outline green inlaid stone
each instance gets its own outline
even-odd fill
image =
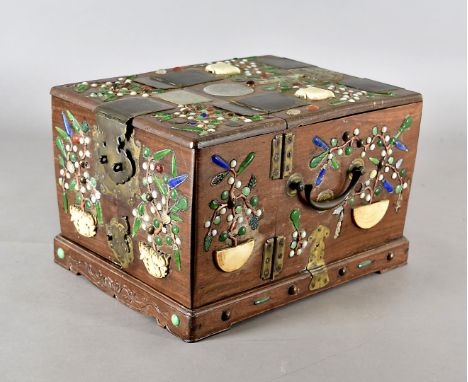
[[[261,298],[255,301],[254,300],[254,305],[259,305],[268,301],[272,298],[268,296],[267,297]]]
[[[155,228],[159,228],[161,224],[160,220],[156,219],[154,219],[153,224],[153,225]]]
[[[383,142],[380,138],[377,143],[378,146],[382,147],[383,146]]]
[[[96,179],[93,177],[89,179],[90,182],[93,187],[96,187],[97,183]]]
[[[352,147],[348,146],[345,148],[345,153],[346,155],[350,155],[352,152]]]
[[[388,163],[391,164],[393,164],[394,160],[394,158],[393,157],[389,157],[388,159]]]
[[[89,130],[89,126],[87,122],[88,121],[83,121],[81,125],[81,130],[85,133],[87,133]]]
[[[332,138],[330,141],[330,145],[333,147],[337,145],[338,141],[336,138]]]
[[[76,154],[73,152],[71,152],[69,156],[70,160],[73,162],[75,162],[77,158],[76,159]]]
[[[246,227],[242,226],[244,227],[240,227],[238,231],[238,235],[245,235],[246,233]]]
[[[188,206],[188,202],[187,198],[183,197],[177,201],[176,205],[172,208],[172,212],[184,211],[187,210]]]
[[[219,237],[219,241],[223,242],[227,240],[228,236],[227,232],[225,231],[221,233]]]
[[[246,196],[248,196],[249,195],[251,191],[249,187],[244,187],[242,190],[242,194]]]
[[[394,137],[392,137],[389,142],[391,144],[389,145],[394,145],[396,140]]]
[[[171,319],[172,324],[177,327],[180,325],[180,319],[176,314],[172,314]]]
[[[397,185],[395,189],[396,194],[397,193],[401,193],[402,191],[402,187],[401,185]]]
[[[62,186],[63,184],[63,180],[64,179],[60,178],[58,180],[59,185]]]
[[[177,189],[173,189],[170,191],[170,195],[171,199],[176,199],[178,194],[176,190]]]
[[[65,255],[65,252],[63,248],[59,247],[58,246],[56,254],[59,259],[64,259]]]
[[[226,190],[222,192],[221,195],[221,199],[223,200],[227,200],[229,196],[229,192]]]
[[[99,200],[96,200],[95,204],[96,216],[99,225],[100,223],[100,225],[104,224],[104,222],[103,218],[101,205]]]
[[[219,215],[217,216],[213,219],[213,223],[216,224],[220,224],[221,220],[221,218]]]
[[[363,261],[357,265],[358,270],[359,269],[362,269],[369,266],[373,263],[373,260],[369,260],[371,259]]]
[[[145,205],[144,203],[140,203],[138,207],[138,212],[140,216],[144,215],[145,211]]]
[[[406,176],[407,172],[407,170],[405,169],[401,169],[399,173],[401,177],[402,175],[402,177]]]
[[[142,222],[140,218],[138,217],[136,217],[133,224],[132,231],[132,237],[135,237],[136,233],[137,235],[138,230],[140,227]]]
[[[70,181],[69,185],[69,189],[70,191],[74,191],[76,184],[76,179],[74,178]]]
[[[219,203],[218,201],[213,199],[213,201],[212,199],[209,203],[209,207],[214,210],[218,208],[219,207]]]
[[[166,239],[166,243],[169,245],[172,245],[173,244],[173,240],[172,239],[170,236],[166,236],[165,241]]]
[[[167,175],[163,175],[163,179],[164,183],[168,183],[169,179],[169,176]]]
[[[338,161],[337,161],[335,156],[333,156],[331,160],[331,162],[332,168],[336,170],[337,169],[339,169],[339,165]]]
[[[299,221],[301,216],[300,212],[298,208],[296,208],[292,210],[290,214],[290,218],[293,224],[295,229],[298,231],[299,229]]]
[[[382,189],[380,186],[377,186],[374,191],[374,195],[377,196],[381,193]]]
[[[163,242],[161,238],[159,236],[155,236],[154,239],[155,243],[159,246],[161,246]]]
[[[174,234],[178,234],[180,231],[179,227],[175,226],[174,225],[171,229],[171,230]]]
[[[174,250],[173,255],[174,253],[174,257],[177,267],[178,271],[181,271],[181,266],[180,255],[180,251],[178,250]]]
[[[238,205],[240,206],[236,206],[235,208],[235,212],[236,214],[240,214],[242,211],[242,206]]]
[[[245,158],[238,168],[237,173],[239,175],[247,168],[254,159],[255,157],[255,152],[250,152]]]
[[[145,178],[142,179],[142,184],[145,186],[147,186],[147,179]]]
[[[349,203],[352,204],[355,202],[355,198],[353,197],[352,196],[349,200]]]
[[[92,204],[90,200],[89,199],[85,199],[85,206],[87,209],[91,209],[92,208]]]
[[[75,194],[75,202],[76,204],[80,204],[82,201],[82,195],[80,193],[76,193],[78,194]]]
[[[256,205],[257,207],[258,201],[258,196],[254,195],[255,196],[252,196],[250,200],[250,204],[255,207]]]
[[[63,191],[62,193],[62,197],[63,205],[64,212],[68,214],[69,212],[69,208],[68,197],[67,192]]]
[[[373,157],[369,157],[368,159],[370,160],[368,161],[372,161],[370,162],[377,166],[379,164],[379,160],[378,159]]]
[[[325,157],[326,156],[328,155],[328,151],[325,151],[320,154],[313,157],[310,162],[309,165],[310,168],[314,168],[318,166]]]
[[[297,242],[296,241],[292,241],[290,245],[291,250],[292,249],[295,249],[297,246]]]
[[[373,127],[372,132],[373,135],[377,135],[378,131],[378,128],[377,127]]]
[[[83,92],[87,90],[88,88],[89,90],[89,84],[85,83],[81,83],[77,85],[76,84],[75,88],[77,92]]]

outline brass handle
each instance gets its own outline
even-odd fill
[[[334,199],[322,201],[316,201],[312,200],[311,195],[313,188],[313,184],[305,184],[303,180],[292,180],[289,184],[289,188],[296,191],[300,198],[308,205],[317,210],[322,211],[333,209],[340,205],[348,196],[354,188],[358,182],[360,178],[364,173],[364,168],[361,166],[354,166],[350,171],[352,175],[351,181],[343,193],[342,193]],[[305,192],[303,197],[302,192]]]

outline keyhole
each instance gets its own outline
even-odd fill
[[[119,163],[115,163],[113,167],[113,171],[115,172],[119,172],[123,171],[123,165],[120,161]]]

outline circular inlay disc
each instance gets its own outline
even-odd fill
[[[205,93],[216,96],[241,96],[253,93],[253,89],[245,85],[236,83],[221,83],[219,84],[212,84],[207,86],[203,89]]]

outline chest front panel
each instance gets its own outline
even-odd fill
[[[414,164],[422,104],[418,103],[348,117],[220,145],[200,150],[197,162],[196,215],[196,234],[194,266],[194,305],[199,306],[305,271],[321,274],[317,285],[328,282],[325,265],[402,236]],[[312,185],[310,195],[292,188],[293,182]],[[359,167],[363,173],[349,190],[353,171]],[[279,151],[279,166],[274,157]],[[314,202],[312,207],[307,200],[307,195]],[[316,208],[327,202],[327,208]],[[280,175],[274,173],[277,166]],[[279,140],[282,147],[276,147]]]

